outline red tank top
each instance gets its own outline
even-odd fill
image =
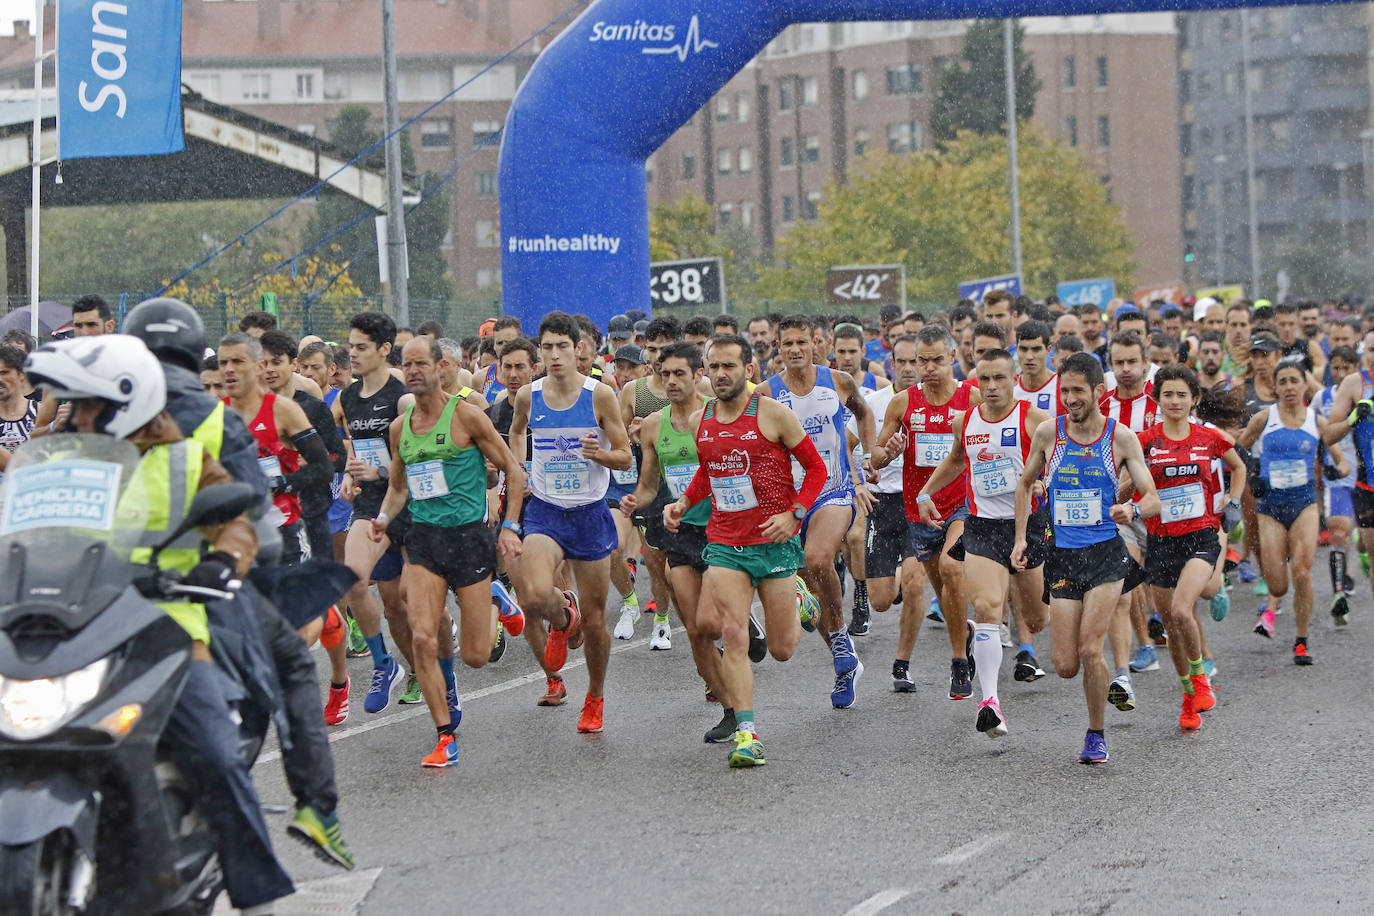
[[[783,445],[766,439],[759,429],[757,417],[760,395],[755,391],[743,413],[732,423],[721,423],[715,415],[717,401],[713,399],[707,403],[697,436],[697,449],[700,466],[706,470],[712,486],[712,513],[707,526],[708,541],[733,546],[742,546],[768,543],[760,527],[772,516],[788,510],[796,500],[789,453]]]
[[[903,476],[903,490],[905,510],[909,521],[920,521],[917,498],[921,490],[930,479],[935,468],[954,447],[953,428],[954,415],[969,410],[971,393],[976,386],[970,381],[963,381],[948,401],[939,405],[930,404],[923,393],[915,388],[909,389],[909,402],[903,421],[909,439],[904,453]],[[959,477],[932,496],[935,506],[941,516],[946,517],[965,502],[967,493],[967,469]]]
[[[275,476],[273,472],[279,468],[282,477],[299,469],[299,453],[281,443],[274,417],[275,394],[267,392],[257,413],[249,424],[249,429],[258,445],[258,461],[266,475]],[[281,493],[273,496],[274,503],[286,518],[285,524],[292,524],[300,519],[300,502],[297,494]],[[227,397],[225,403],[230,403]]]

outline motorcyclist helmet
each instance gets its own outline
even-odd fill
[[[131,436],[162,412],[166,404],[166,381],[160,363],[142,340],[125,334],[77,338],[46,344],[29,354],[23,369],[32,383],[65,400],[98,400],[105,403],[94,424],[97,432],[123,438]]]
[[[158,359],[178,365],[199,374],[206,344],[204,325],[198,313],[190,306],[178,299],[160,297],[143,301],[131,310],[124,321],[123,332],[134,336],[143,341]]]

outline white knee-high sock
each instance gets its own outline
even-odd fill
[[[999,671],[1003,656],[1003,648],[1001,644],[998,625],[994,623],[986,624],[974,624],[973,655],[977,671],[977,677],[984,701],[997,698],[997,690]]]

